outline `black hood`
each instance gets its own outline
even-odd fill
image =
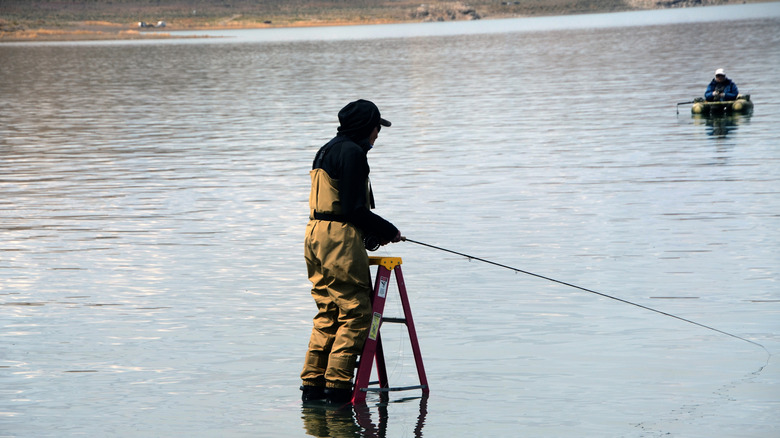
[[[391,123],[381,117],[378,107],[371,101],[361,99],[350,103],[340,110],[338,114],[340,125],[338,128],[338,133],[358,141],[369,137],[374,128],[380,125],[390,127]]]

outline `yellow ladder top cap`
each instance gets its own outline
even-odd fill
[[[402,257],[383,257],[369,256],[369,265],[382,265],[387,269],[391,271],[397,266],[402,264]]]

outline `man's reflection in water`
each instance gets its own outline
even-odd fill
[[[705,115],[697,114],[693,116],[695,125],[705,125],[707,129],[707,135],[719,138],[724,138],[738,129],[739,125],[749,123],[750,119],[750,114],[743,115],[743,114],[706,115]]]
[[[378,423],[373,423],[370,407],[364,404],[356,406],[347,405],[342,407],[330,405],[323,402],[304,403],[302,407],[302,417],[305,431],[309,436],[323,438],[359,437],[364,438],[381,438],[386,437],[388,420],[388,399],[384,394],[380,399],[380,403],[374,407],[378,409]],[[414,431],[414,437],[422,437],[422,431],[427,411],[427,395],[419,398],[419,413]],[[417,398],[410,398],[395,401],[392,403],[405,403]]]

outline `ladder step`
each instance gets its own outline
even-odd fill
[[[419,389],[426,389],[428,385],[416,385],[414,386],[399,387],[385,388],[360,388],[360,391],[365,392],[382,392],[401,391]]]
[[[382,320],[382,322],[394,323],[406,323],[406,318],[399,318],[387,317],[383,317]]]

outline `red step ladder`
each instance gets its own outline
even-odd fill
[[[370,265],[378,265],[374,290],[372,296],[373,315],[369,333],[360,358],[356,375],[352,403],[357,404],[365,403],[367,392],[383,392],[421,389],[424,396],[428,395],[429,389],[421,354],[412,317],[411,309],[401,270],[402,259],[398,257],[369,257]],[[412,386],[390,388],[388,380],[380,333],[382,323],[402,323],[407,326],[420,384]],[[388,289],[390,284],[390,277],[394,272],[404,313],[404,318],[397,318],[383,317],[383,313]],[[377,373],[379,378],[379,382],[369,382],[374,361],[376,359]],[[378,383],[378,388],[369,387]]]

